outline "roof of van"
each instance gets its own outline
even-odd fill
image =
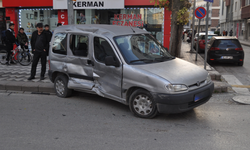
[[[80,33],[82,31],[86,32],[90,32],[98,34],[112,34],[112,36],[126,35],[131,34],[146,34],[150,33],[146,31],[135,27],[125,26],[111,25],[91,24],[89,25],[67,25],[61,26],[56,28],[55,32],[69,31],[74,32],[78,32]]]
[[[237,39],[237,37],[233,36],[234,37],[226,36],[214,36],[215,39]]]

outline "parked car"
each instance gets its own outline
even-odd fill
[[[200,32],[198,37],[198,33],[195,34],[194,43],[193,47],[194,47],[195,50],[196,48],[196,44],[198,40],[201,35],[205,35],[207,33],[203,32]]]
[[[111,25],[65,25],[55,29],[51,42],[51,46],[49,52],[49,79],[53,82],[57,96],[64,98],[70,96],[73,90],[84,92],[91,93],[114,100],[129,106],[130,109],[136,116],[144,118],[153,118],[158,113],[178,113],[187,111],[192,109],[207,102],[212,95],[214,85],[207,71],[195,65],[180,59],[171,56],[163,46],[148,32],[137,28]]]
[[[210,63],[217,62],[225,62],[236,63],[240,66],[243,66],[244,60],[244,51],[240,43],[236,37],[216,36],[218,37],[212,37],[208,45],[207,61]]]
[[[206,37],[206,35],[201,35],[199,38],[199,43],[198,44],[199,48],[198,52],[204,52],[206,43],[205,41]],[[207,40],[208,43],[213,36],[218,36],[215,34],[208,34],[208,40],[207,38],[208,42]],[[195,46],[196,48],[196,43]]]

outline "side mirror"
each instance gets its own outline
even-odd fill
[[[119,62],[115,60],[113,56],[109,56],[105,57],[105,65],[107,66],[111,66],[120,67],[120,63]]]

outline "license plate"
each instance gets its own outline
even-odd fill
[[[197,94],[196,94],[194,98],[194,102],[196,102],[204,98],[205,97],[207,96],[204,94],[204,92],[201,93]]]
[[[221,59],[233,59],[233,56],[221,56]]]

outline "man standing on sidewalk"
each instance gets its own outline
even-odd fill
[[[15,38],[14,25],[15,24],[11,23],[9,25],[9,29],[7,30],[5,34],[6,34],[6,48],[8,53],[7,55],[6,62],[7,60],[6,65],[9,65],[11,60],[10,59],[12,49],[13,51],[13,47],[15,44],[16,40]]]
[[[40,58],[41,59],[41,63],[42,67],[41,69],[40,80],[44,80],[45,79],[44,76],[46,71],[47,53],[48,49],[49,51],[49,38],[50,40],[49,34],[45,33],[43,29],[43,25],[42,23],[38,23],[37,26],[37,30],[32,33],[31,43],[32,51],[34,55],[33,57],[33,61],[31,71],[31,76],[27,79],[30,80],[35,79],[37,65]]]

